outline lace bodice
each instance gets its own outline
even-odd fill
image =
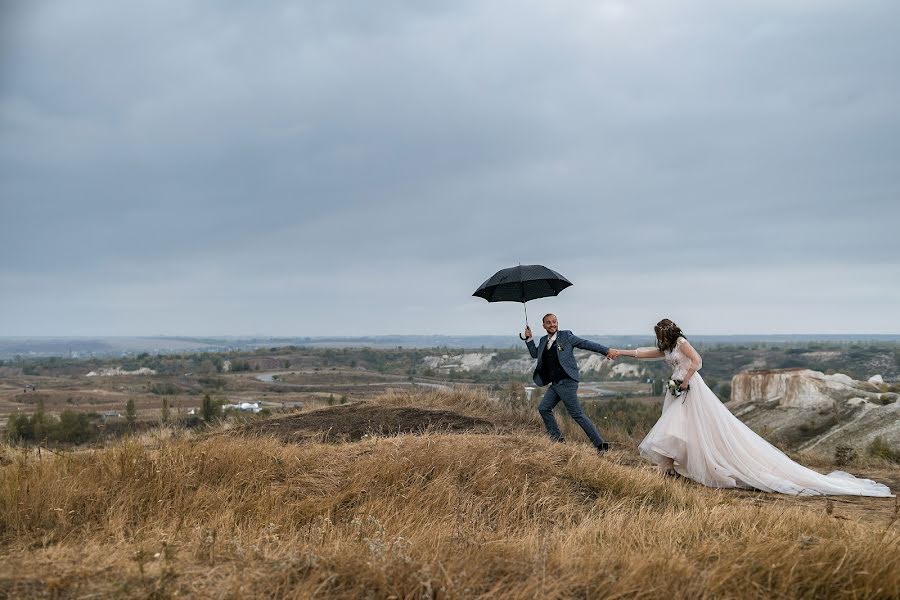
[[[673,368],[673,373],[672,378],[681,380],[690,368],[691,360],[682,350],[682,345],[687,341],[684,337],[679,337],[673,350],[665,352],[664,360]]]

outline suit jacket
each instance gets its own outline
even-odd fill
[[[580,338],[568,330],[558,330],[556,341],[559,360],[561,366],[568,376],[577,382],[580,378],[578,365],[574,355],[574,348],[579,348],[607,355],[609,348],[601,344]],[[539,346],[535,345],[533,339],[527,341],[526,344],[532,357],[538,360],[533,376],[533,380],[537,386],[547,385],[542,380],[540,375],[544,350],[549,336],[545,335],[540,339]]]

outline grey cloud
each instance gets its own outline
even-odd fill
[[[597,264],[598,274],[580,273],[585,287],[608,274],[832,268],[839,278],[873,265],[896,267],[899,249],[900,51],[892,3],[20,3],[7,14],[0,73],[0,277],[51,298],[66,284],[89,304],[100,301],[128,322],[128,298],[148,298],[147,287],[171,291],[180,301],[155,322],[172,323],[181,305],[184,328],[196,321],[200,278],[219,302],[211,318],[238,323],[255,306],[286,323],[295,302],[321,322],[354,308],[363,285],[377,288],[364,311],[382,317],[407,301],[376,282],[393,277],[425,279],[463,304],[412,297],[409,306],[434,306],[414,314],[415,331],[455,331],[457,325],[436,315],[468,306],[463,299],[493,268],[523,260],[579,270],[579,264]],[[285,287],[284,276],[334,290],[296,302],[302,288]],[[33,301],[24,291],[3,301],[24,306]],[[81,321],[101,328],[103,317],[93,312]],[[900,289],[889,286],[878,293],[900,300]],[[58,309],[72,320],[87,308]],[[95,296],[87,286],[117,285]],[[30,326],[40,328],[41,316],[29,315]]]

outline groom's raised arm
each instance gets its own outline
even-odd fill
[[[574,348],[575,347],[607,355],[609,351],[609,348],[601,344],[584,339],[572,334],[570,338],[570,342]]]
[[[526,327],[525,334],[525,339],[526,345],[529,351],[532,358],[538,358],[538,351],[533,339],[531,332],[530,327]]]

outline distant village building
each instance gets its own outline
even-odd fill
[[[118,368],[105,368],[90,372],[85,375],[87,377],[107,376],[128,375],[155,375],[157,371],[144,367],[142,367],[133,371],[127,371],[117,367]]]
[[[222,411],[237,410],[247,412],[257,413],[261,411],[262,407],[260,406],[260,402],[239,402],[241,403],[230,404],[226,404],[222,406]]]

